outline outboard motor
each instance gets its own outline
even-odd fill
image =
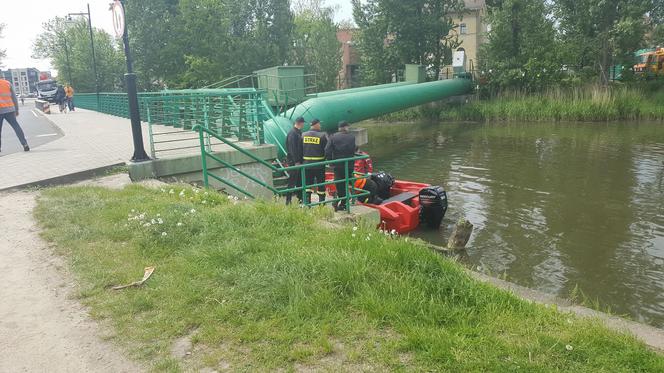
[[[448,207],[447,195],[444,189],[439,186],[430,186],[420,190],[419,194],[420,208],[420,224],[426,224],[429,228],[438,229],[440,225]]]
[[[379,198],[383,200],[390,198],[390,190],[393,185],[396,179],[391,175],[381,170],[379,173],[373,174],[371,178],[377,185],[377,191],[376,193]]]

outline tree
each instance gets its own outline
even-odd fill
[[[296,12],[294,19],[293,46],[291,53],[291,60],[294,64],[307,66],[309,72],[316,74],[316,87],[318,91],[335,90],[338,76],[341,66],[341,45],[337,38],[337,27],[332,20],[333,10],[322,5],[320,0],[300,1],[295,8]]]
[[[3,66],[2,60],[6,57],[6,50],[4,49],[0,49],[0,67]],[[1,23],[0,24],[0,39],[2,39],[2,33],[5,26],[5,24]]]
[[[492,89],[497,90],[509,88],[533,90],[541,89],[554,81],[558,77],[560,70],[553,21],[547,16],[548,10],[544,0],[504,0],[492,2],[488,9],[488,21],[491,25],[491,29],[487,36],[488,42],[481,48],[480,67],[487,75]]]
[[[87,20],[82,19],[70,23],[63,18],[57,17],[43,24],[43,31],[33,44],[33,58],[50,59],[53,66],[58,70],[60,81],[71,83],[80,92],[94,92],[96,88],[95,83],[94,70],[92,64],[92,53]],[[93,28],[96,61],[100,91],[115,91],[121,87],[124,69],[122,53],[117,42],[105,31]],[[71,71],[71,82],[69,75]]]
[[[136,49],[137,70],[146,76],[141,78],[145,88],[166,85],[173,88],[194,88],[206,86],[235,75],[243,75],[264,67],[286,63],[290,52],[293,21],[288,0],[252,0],[248,1],[216,0],[130,0],[127,7],[128,25],[131,34],[132,44]]]
[[[648,11],[652,9],[654,2],[650,0],[556,0],[554,8],[561,32],[561,38],[564,44],[571,47],[567,54],[573,64],[592,68],[598,76],[600,83],[608,84],[608,69],[613,63],[630,58],[632,53],[642,45],[646,29],[645,16]]]
[[[410,1],[392,0],[353,0],[353,16],[360,30],[358,48],[362,55],[362,74],[367,83],[385,83],[406,63],[425,64],[432,76],[437,77],[443,65],[450,61],[452,49],[456,48],[459,44],[457,35],[451,31],[456,27],[451,17],[451,13],[460,12],[463,7],[463,2],[456,0],[414,0]]]

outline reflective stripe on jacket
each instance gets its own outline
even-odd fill
[[[327,144],[327,137],[325,132],[319,131],[311,130],[306,132],[302,134],[303,152],[303,158],[306,163],[310,163],[319,162],[325,160],[325,148]]]

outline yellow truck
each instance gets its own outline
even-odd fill
[[[643,76],[647,78],[656,77],[664,77],[664,48],[654,49],[646,50],[641,53],[637,54],[639,62],[633,66],[635,74]]]

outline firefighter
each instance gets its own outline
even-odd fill
[[[303,161],[302,129],[305,123],[304,118],[298,117],[295,121],[293,127],[289,132],[286,139],[287,155],[287,162],[288,166],[302,165]],[[288,188],[289,189],[297,187],[301,187],[301,174],[299,169],[289,171]],[[291,204],[293,192],[289,192],[286,196],[286,204]],[[302,202],[302,198],[300,193],[295,193],[298,199]]]
[[[325,151],[326,159],[333,160],[353,157],[356,147],[355,142],[355,138],[349,131],[349,123],[345,121],[341,121],[338,125],[339,131],[331,136],[327,144]],[[346,176],[352,177],[354,168],[354,162],[350,161],[338,163],[334,165],[334,172],[335,180],[344,180]],[[347,192],[344,181],[336,182],[337,196],[342,198],[346,196]],[[337,211],[346,209],[346,201],[344,199],[334,206]]]
[[[328,141],[326,132],[321,131],[320,121],[314,118],[311,123],[310,130],[304,133],[302,137],[303,149],[303,156],[304,164],[309,164],[325,161],[325,151]],[[313,166],[305,169],[306,186],[309,186],[325,182],[325,170],[324,166]],[[325,201],[326,196],[325,185],[315,187],[320,202]],[[306,195],[307,197],[306,203],[311,203],[311,197],[314,187],[308,187]]]
[[[354,184],[355,189],[360,189],[371,193],[367,196],[358,197],[359,202],[366,202],[372,204],[379,204],[383,201],[377,195],[377,185],[371,178],[373,171],[373,166],[371,158],[366,158],[364,159],[359,159],[355,161],[354,166],[355,176],[357,179]],[[356,155],[368,155],[368,153],[362,151],[356,146]]]

